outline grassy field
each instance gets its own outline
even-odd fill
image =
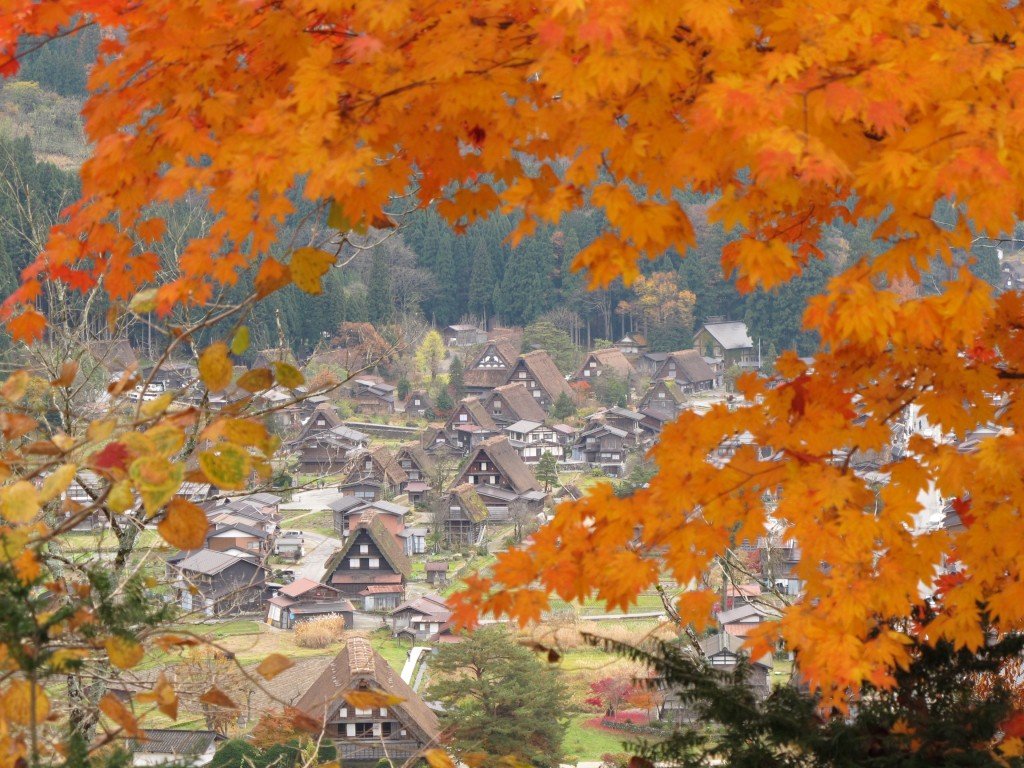
[[[623,752],[622,742],[628,739],[626,734],[618,734],[590,727],[585,723],[594,717],[594,713],[586,713],[574,716],[570,722],[563,745],[565,757],[574,757],[578,761],[593,761],[600,760],[603,754]]]

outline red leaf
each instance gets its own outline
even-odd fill
[[[126,469],[129,456],[129,452],[127,446],[120,442],[112,442],[106,446],[100,451],[93,455],[91,463],[94,468],[101,469]]]
[[[975,516],[971,513],[971,503],[970,499],[964,499],[957,497],[951,503],[953,509],[960,519],[965,527],[971,527],[976,520]]]

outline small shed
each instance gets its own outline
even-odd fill
[[[446,585],[448,581],[449,562],[428,562],[425,564],[426,578],[427,582],[432,585],[441,586]]]

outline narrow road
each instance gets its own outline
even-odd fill
[[[341,548],[342,544],[340,539],[326,536],[308,531],[303,531],[304,546],[306,554],[299,564],[294,567],[296,578],[306,578],[319,582],[323,580],[326,563],[330,556]],[[295,530],[302,530],[300,526],[295,526]],[[290,525],[294,521],[288,521]]]

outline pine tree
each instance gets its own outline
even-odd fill
[[[454,285],[456,278],[452,250],[449,242],[444,242],[439,247],[433,271],[438,288],[438,292],[433,303],[434,315],[433,320],[440,324],[454,323],[458,318],[457,298],[455,294]]]
[[[566,731],[569,694],[557,668],[543,663],[532,653],[515,642],[503,626],[491,626],[478,629],[459,644],[443,644],[431,660],[432,675],[438,679],[427,692],[428,699],[442,703],[441,725],[451,734],[451,743],[457,755],[481,751],[490,757],[486,765],[498,765],[499,759],[514,757],[531,765],[543,766],[558,765],[562,754],[562,744]]]
[[[377,250],[373,254],[371,269],[367,289],[367,308],[369,321],[376,324],[387,324],[393,319],[394,311],[394,303],[392,294],[388,269],[381,251]]]
[[[535,472],[535,476],[538,482],[543,482],[545,493],[553,485],[558,485],[558,475],[557,460],[555,456],[548,452],[544,452],[539,461]]]
[[[466,388],[464,380],[464,368],[459,356],[453,356],[448,370],[449,382],[449,386],[455,401],[461,401],[466,395]]]
[[[468,312],[482,319],[485,328],[488,317],[492,314],[493,304],[493,294],[496,282],[491,256],[487,247],[483,245],[477,249],[472,260],[468,301]]]
[[[558,396],[553,405],[551,413],[552,417],[559,419],[566,419],[572,417],[576,412],[576,408],[571,398],[564,392]]]

